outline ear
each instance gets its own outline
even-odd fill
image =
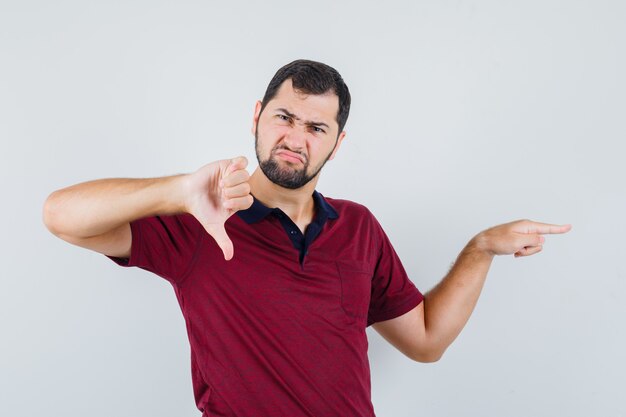
[[[337,141],[336,145],[331,155],[328,159],[331,160],[334,158],[346,134],[346,130],[342,131],[337,140]]]
[[[257,127],[259,118],[262,105],[262,102],[258,99],[255,105],[255,109],[253,118],[253,122],[251,131],[254,137]]]

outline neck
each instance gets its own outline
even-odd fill
[[[279,208],[293,220],[295,224],[302,223],[308,223],[313,220],[314,212],[314,202],[312,196],[319,177],[317,176],[304,186],[297,189],[289,189],[276,185],[268,179],[258,166],[248,181],[253,195],[258,200],[268,207],[274,208],[275,207]]]

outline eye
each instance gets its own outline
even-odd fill
[[[316,132],[324,133],[326,132],[322,129],[316,126],[312,126],[313,130]]]
[[[280,120],[285,121],[289,121],[291,120],[290,117],[287,116],[283,114],[278,114],[277,116]]]

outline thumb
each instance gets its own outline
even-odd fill
[[[241,156],[230,159],[230,160],[224,172],[224,176],[227,176],[234,171],[238,169],[244,169],[247,167],[248,163],[247,158],[244,156]]]
[[[205,228],[207,231],[213,238],[222,251],[224,255],[225,260],[230,260],[233,258],[234,250],[232,242],[227,234],[223,222],[218,224],[205,225]]]

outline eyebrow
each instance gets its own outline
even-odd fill
[[[294,114],[283,108],[279,108],[275,111],[281,112],[290,117],[296,120],[301,120],[299,117]],[[324,126],[328,129],[330,129],[329,125],[323,122],[307,121],[303,122],[307,125],[312,126]]]

